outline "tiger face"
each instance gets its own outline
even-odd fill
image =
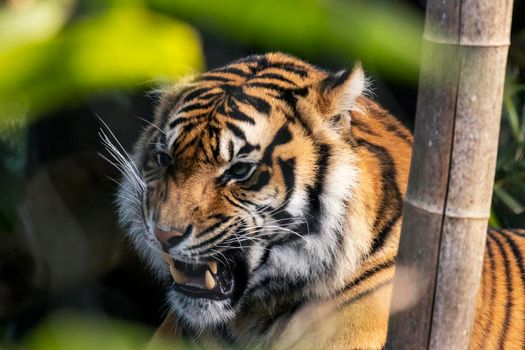
[[[164,93],[154,121],[142,134],[135,147],[132,159],[127,160],[118,198],[120,220],[126,226],[136,247],[166,286],[169,302],[176,315],[189,326],[196,328],[212,327],[232,320],[247,303],[263,301],[270,304],[282,297],[299,298],[330,295],[328,286],[339,283],[362,259],[370,242],[368,237],[343,237],[353,223],[346,220],[349,202],[353,199],[358,170],[349,136],[351,112],[359,107],[357,101],[363,91],[365,80],[361,68],[331,74],[285,54],[268,54],[249,57],[224,67],[206,72],[190,82]]]

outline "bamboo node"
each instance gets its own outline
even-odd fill
[[[487,41],[475,42],[464,40],[463,39],[458,41],[457,38],[447,38],[435,36],[429,33],[423,33],[423,39],[428,42],[434,44],[446,45],[468,47],[510,47],[510,40],[502,41]]]
[[[457,210],[449,208],[445,209],[441,206],[425,203],[425,202],[416,200],[412,198],[406,197],[404,200],[404,204],[407,205],[407,204],[421,211],[434,215],[444,216],[450,218],[456,219],[479,220],[488,220],[490,217],[489,213],[477,211],[467,210]]]

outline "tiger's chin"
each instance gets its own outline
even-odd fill
[[[217,326],[231,320],[236,314],[235,307],[246,288],[247,283],[245,263],[238,257],[229,257],[226,263],[217,260],[195,263],[188,263],[176,260],[165,253],[164,259],[168,266],[173,280],[169,283],[168,300],[173,311],[182,322],[194,329],[203,329]]]

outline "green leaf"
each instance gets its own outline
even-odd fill
[[[0,127],[3,118],[13,117],[13,110],[21,110],[21,106],[28,107],[30,115],[40,114],[54,110],[96,93],[102,93],[111,89],[143,89],[152,85],[153,81],[157,79],[173,80],[201,69],[203,65],[203,60],[198,36],[192,28],[185,24],[138,7],[121,7],[110,8],[99,16],[80,20],[67,27],[56,36],[47,40],[26,44],[0,52]]]
[[[518,142],[520,141],[520,124],[518,115],[516,107],[514,103],[510,94],[505,94],[504,99],[504,105],[507,112],[503,114],[506,116],[509,123],[510,129],[511,132],[515,141]]]
[[[153,330],[141,326],[118,320],[100,316],[61,311],[53,314],[40,324],[25,340],[23,349],[32,350],[139,350],[145,349],[160,350],[178,349],[183,350],[197,349],[195,345],[182,341],[175,341],[171,339],[153,343],[149,343],[153,335]]]
[[[377,71],[403,81],[416,82],[418,77],[423,21],[422,17],[399,3],[383,1],[271,0],[255,0],[251,1],[235,0],[148,0],[149,4],[158,11],[169,13],[220,34],[227,36],[247,45],[265,50],[281,50],[304,57],[322,57],[326,60],[327,56],[349,61],[357,59],[362,60],[367,69]]]
[[[525,209],[525,207],[505,190],[499,186],[495,186],[494,189],[494,193],[498,199],[506,205],[513,213],[518,214],[522,213]]]
[[[500,229],[502,226],[497,214],[496,213],[493,208],[491,208],[489,222],[489,226],[496,229]]]

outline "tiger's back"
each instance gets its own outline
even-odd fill
[[[487,239],[480,286],[476,308],[476,314],[473,328],[472,343],[472,349],[525,349],[525,263],[523,259],[525,255],[525,230],[498,230],[489,229]]]

